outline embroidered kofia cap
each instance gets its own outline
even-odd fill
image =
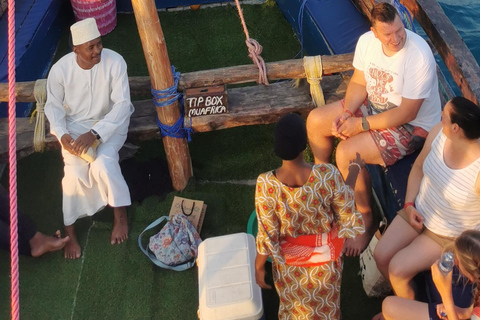
[[[88,18],[77,22],[70,27],[71,32],[72,36],[72,41],[73,45],[80,45],[97,38],[101,36],[97,26],[96,20],[93,18]]]

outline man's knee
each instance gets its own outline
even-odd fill
[[[101,174],[106,174],[107,176],[111,174],[116,174],[118,170],[120,172],[120,168],[118,160],[112,158],[107,156],[101,156],[97,157],[90,165],[90,170],[91,170],[94,177],[97,177],[103,175]]]
[[[326,135],[331,136],[331,129],[332,123],[334,119],[341,111],[341,105],[337,105],[337,103],[333,103],[324,106],[313,109],[309,114],[307,118],[307,124],[306,122],[308,132],[320,132]]]
[[[321,124],[323,118],[322,116],[323,112],[322,112],[321,108],[317,108],[315,109],[314,109],[308,114],[307,119],[307,127],[309,126],[313,128]]]
[[[343,167],[347,165],[348,165],[349,161],[355,158],[356,154],[357,151],[358,153],[358,148],[351,144],[348,140],[343,140],[337,145],[335,157],[336,157],[336,162],[338,167]]]
[[[62,179],[67,181],[71,179],[75,179],[81,177],[83,177],[88,174],[88,169],[89,171],[88,164],[87,166],[82,164],[80,165],[73,165],[65,164],[64,173],[64,179]],[[84,160],[81,161],[84,162]]]

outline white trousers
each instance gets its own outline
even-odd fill
[[[79,157],[71,154],[62,148],[62,155],[64,159],[65,166],[64,171],[64,177],[62,181],[63,195],[63,204],[64,226],[72,225],[79,218],[93,215],[108,204],[112,207],[119,207],[131,205],[129,189],[121,172],[119,164],[119,151],[126,139],[126,134],[114,134],[106,143],[101,142],[97,149],[97,154],[96,158],[92,163],[88,163]],[[75,140],[78,135],[71,133],[71,135]]]

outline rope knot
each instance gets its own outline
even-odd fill
[[[249,52],[249,56],[257,66],[259,70],[259,78],[257,82],[258,84],[262,84],[269,85],[268,79],[267,77],[265,64],[263,59],[260,55],[263,49],[261,45],[254,39],[250,38],[243,14],[243,12],[240,5],[239,0],[235,0],[238,12],[244,32],[246,36],[246,43]]]
[[[322,79],[322,77],[319,78],[315,77],[313,78],[307,78],[307,82],[311,85],[319,85]]]
[[[248,38],[246,41],[246,44],[248,48],[249,54],[249,56],[257,66],[259,70],[259,77],[257,83],[262,84],[268,85],[269,84],[266,72],[266,68],[265,63],[263,59],[260,54],[262,53],[263,47],[256,40],[252,38]]]
[[[322,63],[321,56],[305,56],[303,59],[305,72],[307,80],[310,85],[310,90],[313,101],[316,107],[321,106],[325,104],[325,101],[322,89],[320,85],[320,81],[322,80],[323,68]]]
[[[162,123],[156,115],[156,121],[158,126],[159,126],[162,138],[166,136],[178,138],[187,138],[187,141],[190,142],[193,131],[191,127],[191,118],[190,121],[190,127],[186,127],[184,122],[184,118],[183,95],[177,91],[178,84],[180,76],[180,72],[175,71],[175,67],[172,65],[172,73],[174,80],[174,84],[172,87],[162,90],[156,90],[153,88],[151,88],[151,92],[153,96],[153,102],[156,107],[165,107],[170,105],[179,99],[180,116],[174,124],[170,126]]]
[[[34,117],[36,116],[36,122],[34,132],[34,150],[37,152],[43,152],[45,148],[45,120],[44,107],[46,100],[47,95],[46,91],[47,79],[39,79],[35,82],[34,91],[34,96],[36,100],[36,107],[35,111],[31,115],[30,123],[32,122]]]

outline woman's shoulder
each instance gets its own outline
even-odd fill
[[[271,170],[260,174],[257,178],[257,184],[259,183],[268,181],[275,177],[274,172],[274,170]]]

